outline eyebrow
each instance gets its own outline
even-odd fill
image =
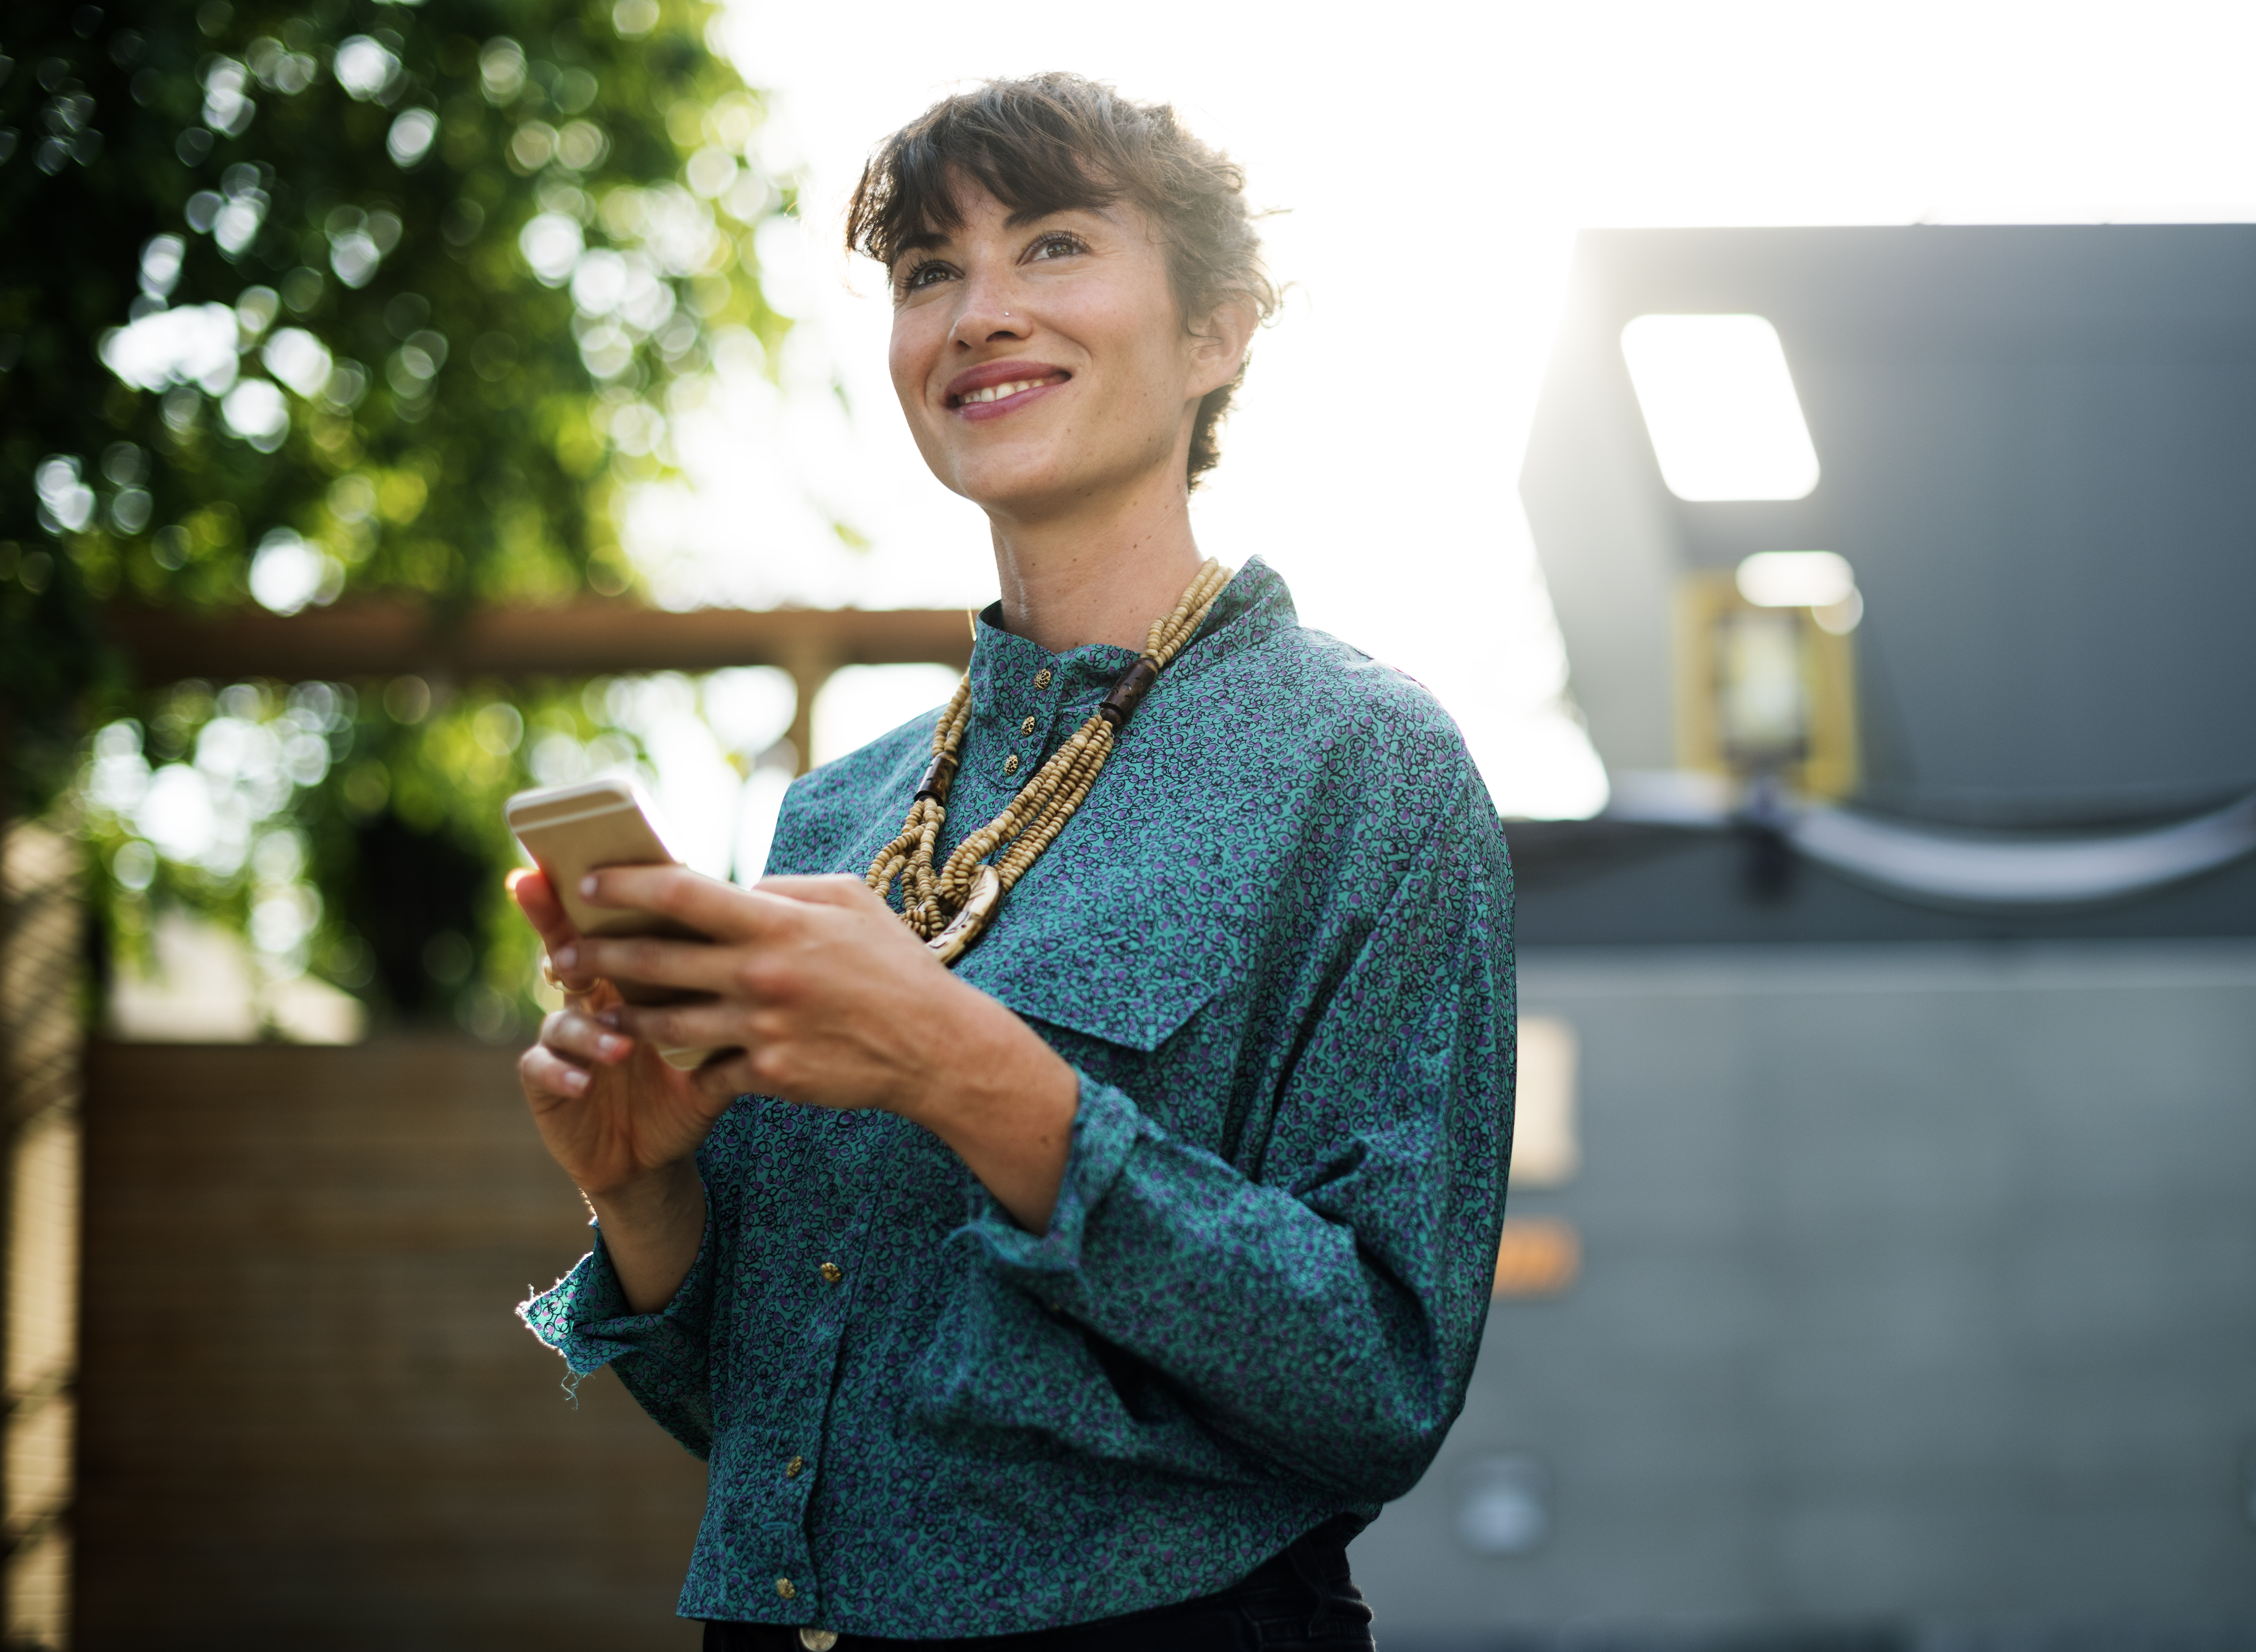
[[[1017,209],[1005,217],[1006,229],[1021,229],[1043,218],[1075,211],[1086,211],[1111,222],[1117,222],[1108,206],[1091,202],[1044,207],[1032,204]],[[928,225],[899,241],[894,262],[910,252],[943,249],[954,240],[954,233]]]
[[[895,262],[898,263],[899,257],[912,251],[929,250],[946,245],[953,237],[934,228],[927,227],[901,238],[897,244]]]

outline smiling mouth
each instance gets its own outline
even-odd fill
[[[951,398],[949,406],[958,407],[993,403],[1031,390],[1064,383],[1071,375],[1061,372],[1037,378],[981,388]]]

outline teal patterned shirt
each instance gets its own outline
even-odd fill
[[[679,1609],[686,1615],[905,1637],[1003,1634],[1082,1621],[1188,1599],[1227,1585],[1336,1514],[1371,1515],[1419,1479],[1461,1407],[1484,1326],[1503,1210],[1514,1093],[1512,876],[1498,817],[1453,723],[1417,683],[1298,621],[1281,579],[1250,561],[1133,717],[1083,808],[1012,892],[958,971],[1023,1016],[1079,1073],[1079,1104],[1061,1190],[1047,1234],[1022,1231],[938,1139],[897,1117],[740,1098],[698,1154],[710,1211],[700,1254],[663,1312],[630,1314],[602,1246],[520,1311],[577,1373],[610,1366],[651,1415],[710,1466],[709,1503]],[[1054,655],[1002,630],[994,608],[977,625],[973,702],[941,852],[986,821],[1088,715],[1134,654],[1100,645]],[[770,871],[861,873],[899,827],[928,754],[936,711],[797,781],[783,810]]]

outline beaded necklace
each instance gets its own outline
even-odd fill
[[[1142,654],[1116,681],[1097,708],[991,823],[969,835],[937,871],[933,857],[971,713],[969,674],[959,683],[934,733],[932,761],[920,781],[901,833],[877,854],[865,878],[870,888],[887,895],[898,878],[903,885],[902,920],[946,964],[953,964],[983,932],[1003,897],[1056,837],[1088,795],[1121,730],[1148,693],[1158,674],[1196,632],[1230,577],[1219,563],[1208,560],[1169,615],[1152,624]],[[986,858],[1007,843],[1008,848],[991,865]]]

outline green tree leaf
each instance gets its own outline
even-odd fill
[[[152,901],[182,900],[258,932],[258,904],[285,885],[313,891],[311,927],[284,952],[406,1014],[461,1013],[469,994],[518,980],[525,958],[490,875],[447,918],[470,949],[409,980],[402,941],[380,957],[367,869],[455,888],[464,865],[495,872],[511,858],[497,802],[528,778],[521,742],[494,734],[543,717],[597,738],[573,684],[518,691],[441,682],[413,718],[375,685],[134,686],[97,623],[102,604],[126,601],[194,613],[256,602],[282,613],[373,592],[421,601],[442,625],[480,604],[539,605],[634,586],[609,507],[622,487],[669,470],[671,419],[717,357],[768,360],[791,323],[764,302],[751,246],[758,222],[796,209],[795,187],[758,163],[766,102],[705,44],[715,9],[699,0],[314,0],[103,9],[31,1],[0,19],[0,695],[13,807],[37,812],[76,780],[117,945],[138,945]],[[203,777],[233,838],[178,858],[149,838],[130,794],[173,770]]]

